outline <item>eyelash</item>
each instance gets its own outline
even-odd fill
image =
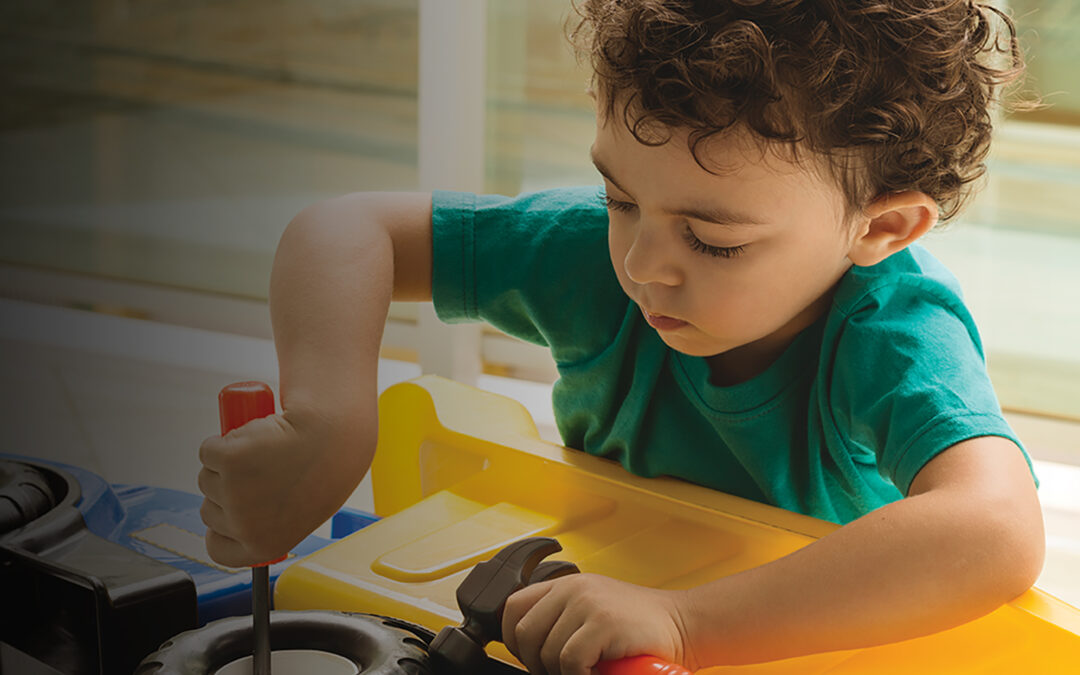
[[[626,212],[633,211],[636,207],[634,204],[627,202],[616,200],[605,194],[603,198],[608,209],[613,211],[622,212]]]
[[[719,247],[710,245],[700,241],[688,226],[684,229],[684,238],[693,250],[715,257],[724,258],[733,258],[739,256],[744,250],[744,245],[740,245],[731,247]]]
[[[743,253],[745,246],[720,247],[707,244],[699,240],[687,225],[683,234],[684,239],[691,248],[697,252],[720,258],[733,258]],[[608,209],[617,212],[629,212],[635,210],[636,206],[632,203],[616,200],[605,194],[603,198]]]

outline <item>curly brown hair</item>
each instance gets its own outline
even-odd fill
[[[992,127],[992,106],[999,101],[1002,86],[1018,79],[1025,66],[1012,21],[1001,9],[967,0],[582,0],[574,5],[580,20],[570,34],[576,50],[592,62],[594,85],[603,114],[619,113],[638,142],[663,145],[674,128],[689,130],[690,151],[705,170],[700,143],[738,124],[753,131],[759,140],[778,141],[796,154],[800,146],[825,159],[825,166],[844,194],[849,218],[876,196],[907,190],[923,191],[937,202],[941,222],[958,214],[973,193],[973,182],[984,174]]]

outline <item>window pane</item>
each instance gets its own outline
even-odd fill
[[[325,0],[146,2],[43,3],[26,0],[2,4],[0,20],[7,28],[0,50],[5,96],[0,115],[0,260],[185,288],[264,298],[272,255],[282,228],[300,208],[319,199],[359,189],[416,189],[417,6],[414,0]]]
[[[585,91],[589,70],[578,65],[564,33],[564,23],[571,12],[570,2],[507,0],[488,3],[488,40],[486,170],[488,191],[511,195],[526,191],[566,185],[599,183],[599,178],[587,157],[595,128],[592,104]]]
[[[1028,84],[1042,95],[1048,105],[1045,109],[1024,114],[1022,118],[1034,121],[1080,125],[1080,79],[1075,68],[1080,61],[1080,4],[1072,0],[1007,0],[1023,45],[1028,64],[1027,73]]]

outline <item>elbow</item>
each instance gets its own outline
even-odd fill
[[[328,230],[334,226],[333,200],[327,200],[309,205],[296,214],[284,229],[278,241],[274,264],[275,268],[288,267],[297,261],[306,262],[308,258],[319,253],[319,248],[327,243],[333,236]]]
[[[986,533],[990,546],[993,563],[990,567],[990,585],[1001,604],[1011,601],[1033,586],[1042,572],[1045,559],[1045,536],[1041,511],[1037,507],[1023,518],[1014,511],[1001,519]]]
[[[1045,560],[1045,537],[1040,516],[1037,529],[1037,533],[1033,531],[1025,533],[1021,540],[1014,544],[1013,561],[1005,590],[1010,600],[1018,596],[1033,586],[1041,574]]]
[[[939,555],[947,549],[956,555],[947,561],[942,557],[944,566],[939,588],[956,603],[957,614],[986,613],[1014,599],[1032,586],[1042,572],[1046,545],[1042,511],[1035,485],[1021,450],[1009,440],[998,437],[979,437],[962,443],[936,457],[915,477],[908,498],[925,499],[934,513],[950,524],[940,531],[933,545]]]
[[[941,577],[946,583],[941,589],[950,595],[958,616],[964,615],[966,620],[989,612],[1013,600],[1032,587],[1042,572],[1045,554],[1045,538],[1042,514],[1037,498],[1026,500],[1009,499],[1001,495],[994,495],[981,499],[969,496],[963,502],[954,504],[953,513],[960,516],[961,527],[953,529],[948,543],[942,540],[941,545],[954,551],[956,556],[948,565],[951,569]]]
[[[279,247],[283,244],[301,245],[326,240],[339,246],[343,243],[343,235],[352,232],[362,232],[366,229],[357,225],[372,222],[364,216],[373,210],[373,199],[371,193],[357,192],[327,199],[308,205],[293,217],[283,233]],[[348,242],[351,237],[345,236],[344,242]]]
[[[288,224],[280,237],[274,259],[273,275],[295,271],[303,275],[310,275],[310,271],[333,260],[340,260],[351,264],[368,256],[377,259],[389,259],[392,244],[388,233],[379,220],[372,193],[357,192],[321,201],[305,207]]]
[[[311,230],[332,219],[332,213],[335,205],[342,197],[336,197],[309,204],[297,213],[288,224],[283,234],[283,239],[287,237],[296,237],[307,233]]]

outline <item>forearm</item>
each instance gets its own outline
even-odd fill
[[[906,639],[949,628],[987,613],[1027,589],[1041,566],[1041,547],[1007,511],[988,519],[986,508],[1017,509],[1017,504],[995,504],[982,499],[964,499],[964,494],[931,492],[902,500],[875,511],[783,559],[688,591],[685,605],[689,656],[699,665],[761,661],[832,650],[863,647]],[[1018,517],[1030,520],[1030,505],[1024,504]]]

